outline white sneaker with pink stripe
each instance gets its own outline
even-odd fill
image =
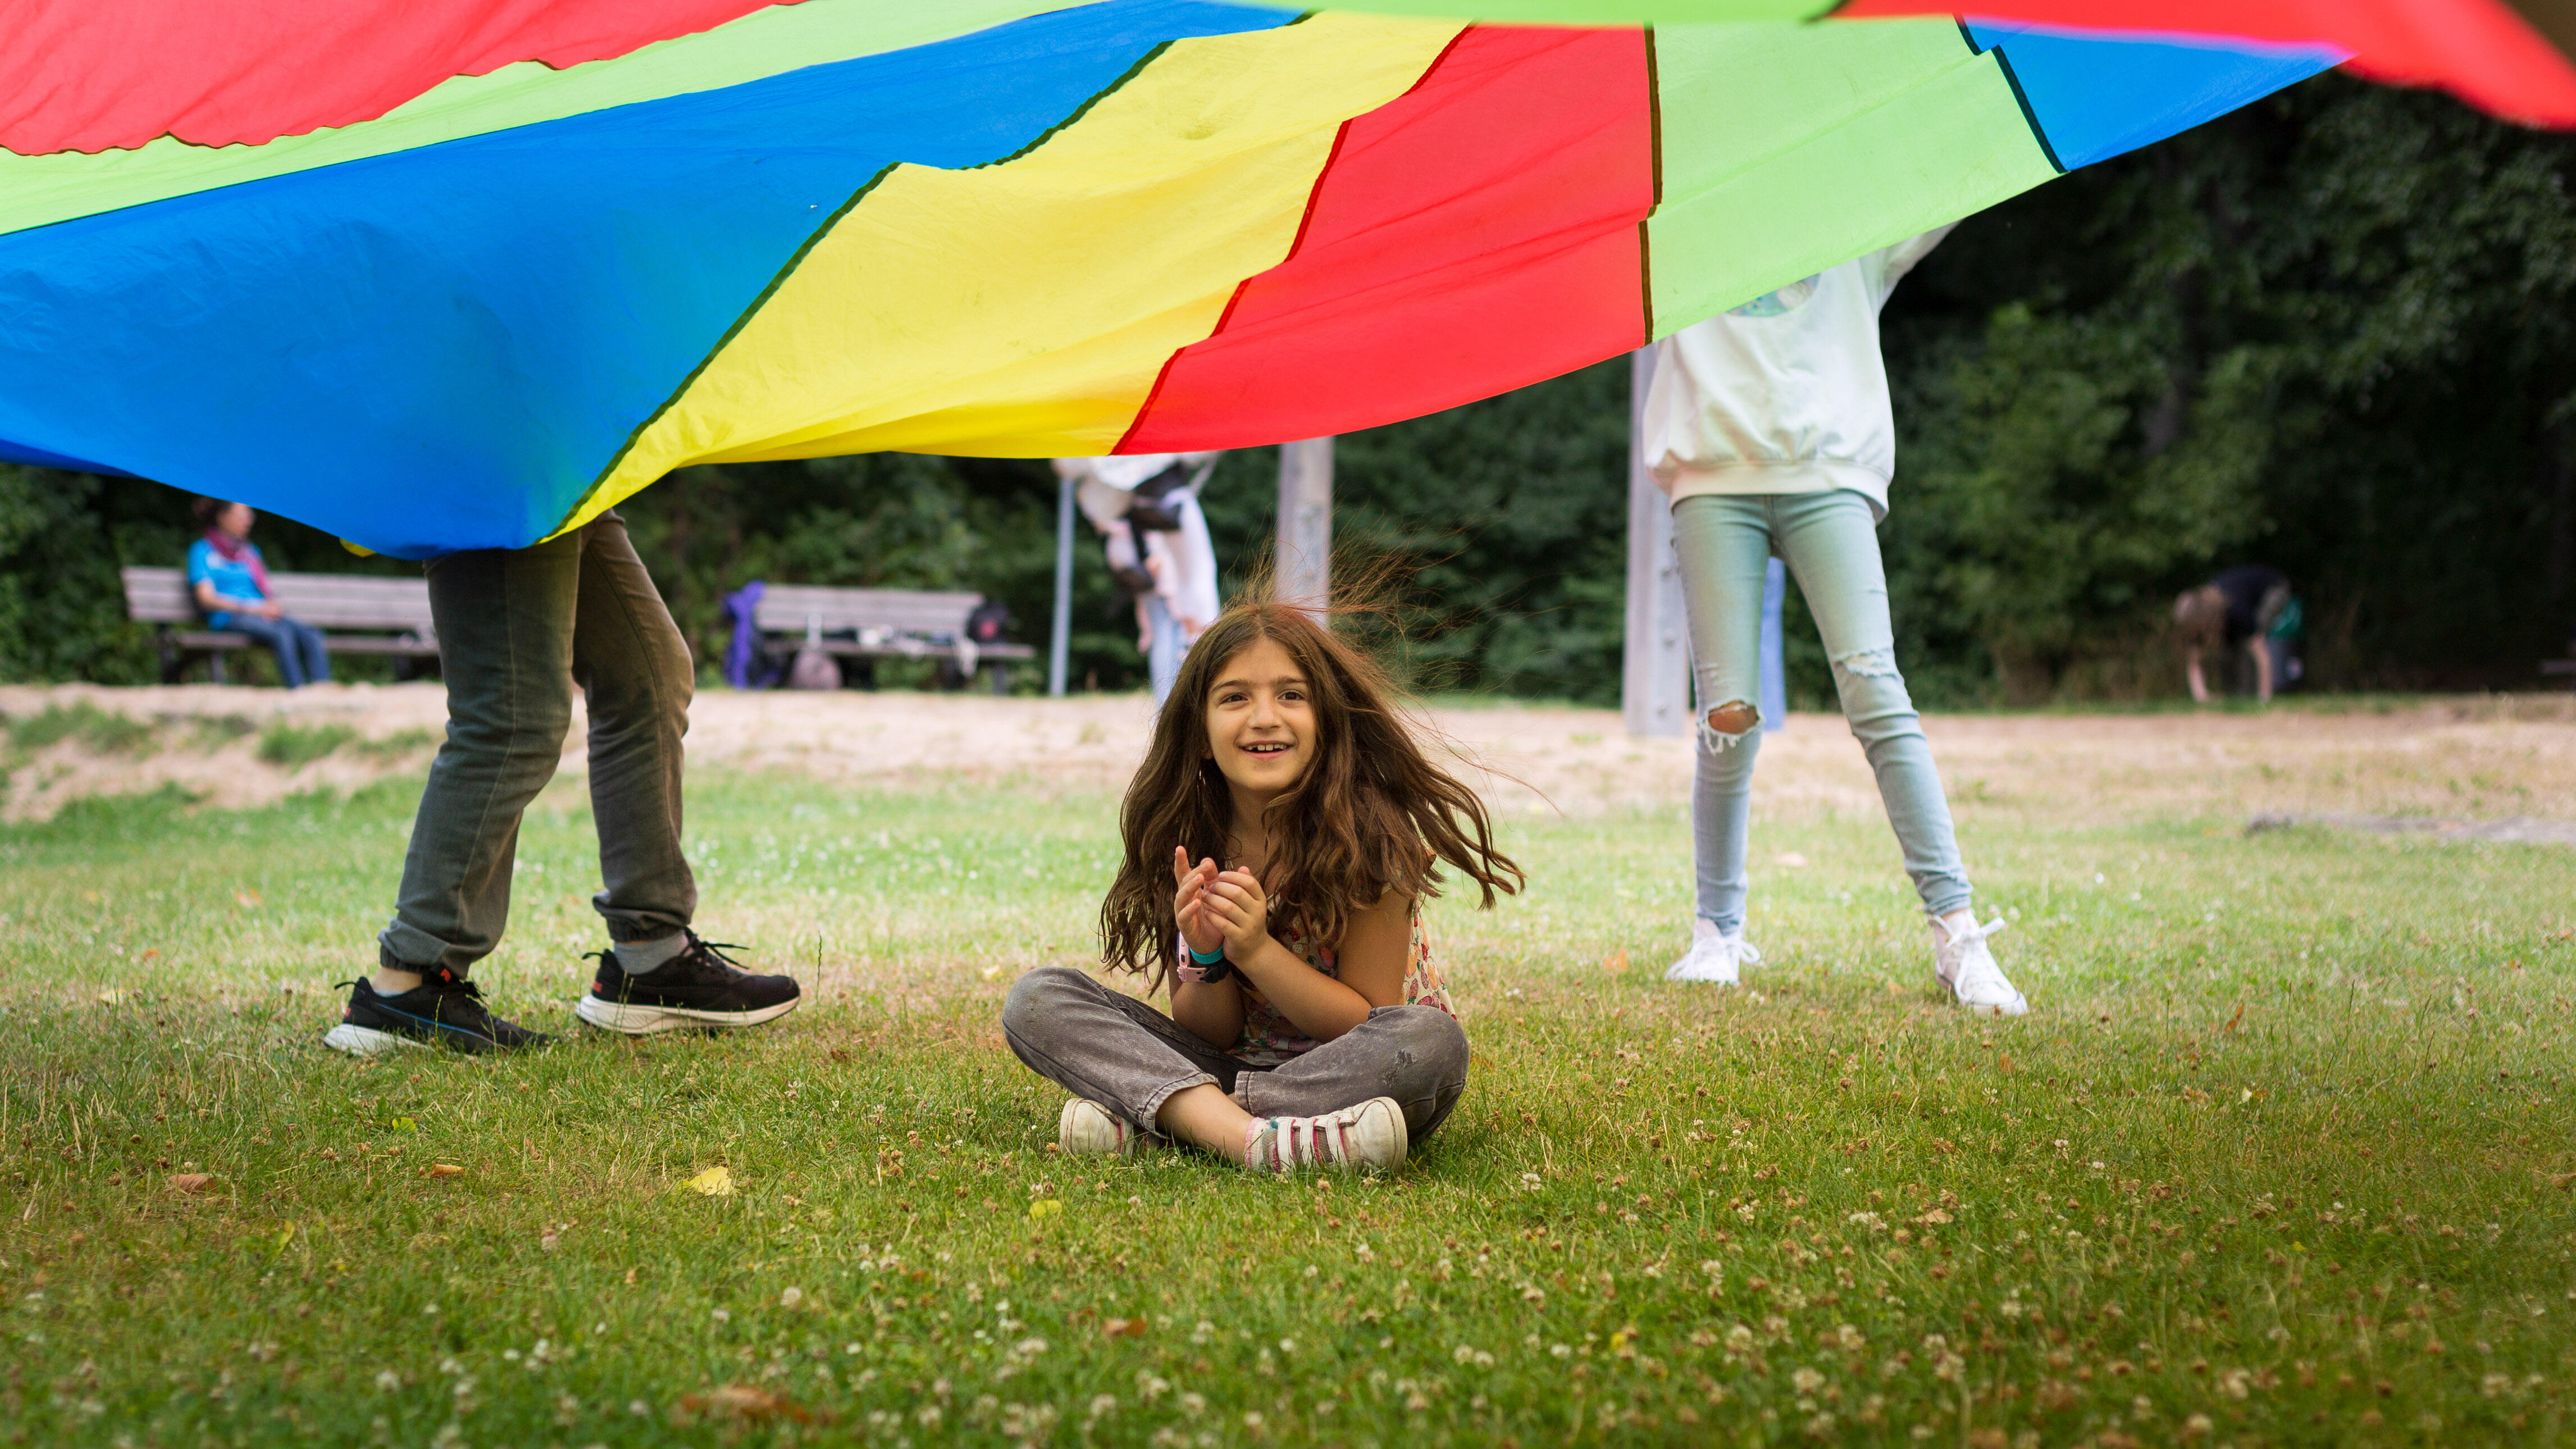
[[[1409,1151],[1408,1131],[1402,1111],[1393,1098],[1379,1097],[1337,1112],[1315,1116],[1255,1119],[1246,1132],[1245,1167],[1255,1172],[1287,1172],[1316,1167],[1356,1170],[1364,1168],[1392,1169],[1404,1163]]]

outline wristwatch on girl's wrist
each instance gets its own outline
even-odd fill
[[[1222,944],[1215,952],[1203,954],[1184,940],[1184,946],[1191,958],[1191,962],[1200,972],[1198,979],[1203,983],[1212,983],[1223,980],[1232,973],[1233,967]]]

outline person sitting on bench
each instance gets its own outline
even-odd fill
[[[192,504],[192,514],[205,533],[187,555],[187,576],[195,603],[206,613],[210,628],[244,634],[271,647],[277,658],[281,680],[288,690],[331,678],[326,641],[319,630],[287,616],[273,598],[260,552],[247,538],[256,514],[245,504],[200,497]]]

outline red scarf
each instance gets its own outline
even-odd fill
[[[206,542],[227,561],[246,564],[264,601],[274,598],[259,550],[246,539],[237,538],[218,528],[211,528],[204,535]]]

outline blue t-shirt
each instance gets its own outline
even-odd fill
[[[245,545],[245,557],[239,560],[229,559],[215,549],[210,541],[201,538],[190,547],[187,560],[187,577],[192,597],[197,583],[211,583],[218,596],[239,600],[266,598],[250,565],[250,559],[259,555],[255,545]],[[209,613],[208,622],[212,628],[221,629],[231,626],[232,615],[228,610]]]

